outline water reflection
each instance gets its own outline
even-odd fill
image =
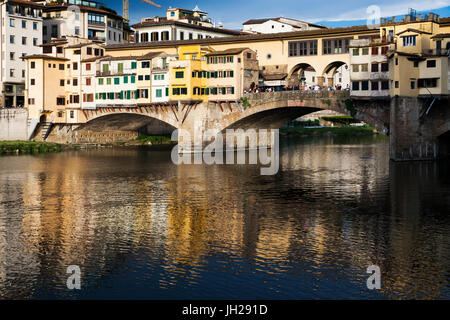
[[[375,137],[355,138],[349,139],[328,138],[287,142],[282,145],[280,173],[276,176],[260,176],[259,166],[221,166],[171,165],[170,151],[128,150],[109,150],[74,152],[36,157],[5,157],[0,159],[0,298],[244,298],[314,298],[318,299],[345,298],[449,298],[450,262],[448,233],[450,228],[450,181],[447,163],[394,164],[389,162],[387,143]],[[80,265],[83,273],[81,293],[66,290],[66,267],[72,264]],[[366,268],[373,264],[380,265],[383,275],[381,292],[371,292],[366,287]]]

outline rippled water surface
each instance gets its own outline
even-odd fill
[[[0,298],[39,299],[53,298],[224,299],[363,299],[450,298],[450,175],[448,162],[432,163],[389,163],[387,141],[374,137],[333,139],[327,138],[284,142],[281,148],[281,167],[277,176],[261,176],[259,166],[205,165],[172,165],[169,151],[119,149],[71,152],[38,156],[0,157]],[[82,291],[68,291],[66,270],[69,265],[79,265],[82,273]],[[367,266],[380,265],[382,273],[382,290],[374,292],[367,289]]]

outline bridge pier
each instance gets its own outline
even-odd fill
[[[449,155],[450,145],[448,137],[450,130],[450,118],[449,97],[444,97],[437,99],[433,102],[433,98],[401,97],[397,96],[392,98],[391,102],[390,127],[390,156],[393,161],[401,161],[435,160]]]

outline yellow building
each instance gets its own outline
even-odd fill
[[[169,62],[170,86],[170,100],[195,100],[208,101],[208,82],[209,74],[207,70],[206,55],[212,51],[211,48],[199,45],[189,45],[187,46],[180,46],[178,49],[178,60]]]
[[[381,37],[390,43],[390,50],[388,54],[391,85],[390,96],[420,96],[447,95],[449,91],[449,83],[448,78],[449,70],[449,35],[442,32],[440,25],[440,18],[436,15],[431,13],[424,16],[413,16],[407,15],[405,19],[400,22],[389,21],[381,27]]]

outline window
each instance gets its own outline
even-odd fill
[[[111,85],[112,83],[112,82],[111,78],[107,78],[106,80],[108,81],[106,81],[107,85]]]
[[[91,47],[87,47],[86,51],[87,53],[87,55],[92,55],[92,48]]]
[[[15,53],[14,52],[10,52],[10,60],[15,60]]]
[[[395,88],[399,88],[399,81],[395,81]]]
[[[359,48],[356,48],[352,50],[353,57],[354,56],[359,56]]]
[[[128,76],[124,76],[123,80],[124,84],[128,84]]]
[[[371,72],[377,72],[379,71],[378,64],[379,63],[372,63],[371,68]]]
[[[384,48],[383,46],[381,51],[382,55],[386,55],[388,51],[388,47],[386,45]]]
[[[377,47],[372,47],[371,52],[372,55],[378,55],[379,53],[379,48]]]
[[[361,72],[368,72],[368,64],[362,64],[361,67]]]
[[[427,60],[427,68],[435,68],[436,66],[436,60]]]
[[[415,61],[414,60],[413,65],[415,68],[419,67],[419,61]]]
[[[119,85],[120,83],[120,78],[114,78],[114,83],[115,85]]]
[[[433,88],[437,87],[437,79],[435,78],[429,78],[427,79],[419,79],[418,82],[418,87],[421,88]]]
[[[184,78],[184,72],[182,71],[178,71],[175,73],[175,77],[178,79]]]
[[[398,58],[395,58],[395,65],[398,65],[398,60],[399,62]]]
[[[157,32],[152,32],[151,35],[151,41],[159,41],[159,33]]]
[[[406,36],[404,37],[403,38],[403,46],[406,47],[412,46],[416,46],[416,36]]]
[[[33,38],[33,46],[38,46],[38,39],[37,38]]]
[[[51,37],[56,38],[58,37],[58,26],[56,25],[52,25],[51,28]]]
[[[362,55],[368,55],[369,53],[369,48],[363,48],[362,51]]]
[[[381,66],[381,71],[384,72],[388,72],[389,70],[389,64],[387,63],[382,63]]]
[[[73,83],[72,81],[73,86],[78,86],[78,79],[77,78],[73,79]]]
[[[91,78],[86,78],[86,86],[91,86],[92,81]]]
[[[312,40],[308,41],[295,41],[289,42],[289,57],[302,56],[317,55],[317,40]],[[248,57],[246,58],[251,59],[251,58]],[[251,53],[247,53],[250,54],[251,56]]]
[[[86,65],[86,70],[89,71],[91,70],[91,65],[92,64],[88,63]]]
[[[27,43],[27,37],[22,37],[22,45],[26,45]]]
[[[13,44],[15,43],[15,36],[14,35],[10,35],[10,43]]]
[[[359,65],[357,64],[353,64],[352,67],[352,72],[359,72]]]
[[[136,77],[135,76],[131,76],[131,82],[132,84],[136,82]]]
[[[30,85],[35,85],[35,79],[31,79],[30,81]]]
[[[65,69],[65,65],[63,64],[59,64],[59,70],[64,70]]]
[[[168,41],[169,39],[169,31],[163,31],[161,34],[161,40],[164,41]]]
[[[349,39],[332,39],[330,40],[323,40],[322,45],[323,43],[323,54],[337,54],[348,53],[349,51]]]
[[[131,65],[132,70],[133,69],[137,69],[137,62],[132,62]]]
[[[150,62],[149,61],[145,61],[141,63],[141,67],[144,68],[150,68]]]
[[[374,91],[378,91],[379,89],[379,85],[378,81],[371,81],[371,90]]]
[[[47,33],[47,26],[43,26],[43,35],[45,35],[46,37]]]
[[[104,83],[104,78],[99,78],[98,80],[98,84],[101,85],[105,84]]]
[[[33,98],[29,98],[28,101],[29,106],[30,105],[34,105],[35,103],[35,99]]]
[[[73,119],[74,117],[74,112],[72,109],[70,112],[70,118]]]
[[[184,32],[180,32],[180,40],[184,40]]]
[[[58,97],[57,100],[57,105],[65,105],[65,98],[63,97]]]
[[[352,84],[352,90],[354,91],[358,91],[359,89],[359,82],[357,81],[353,81]]]
[[[74,63],[73,64],[73,70],[78,70],[78,63],[76,62]]]
[[[389,90],[389,81],[382,81],[381,84],[381,90]]]
[[[30,64],[30,68],[33,69],[35,69],[35,63],[33,60]]]
[[[33,22],[33,30],[37,30],[38,25],[37,22]]]
[[[415,87],[415,81],[411,81],[410,83],[411,87],[411,89],[413,89],[414,91]]]
[[[361,81],[361,88],[364,92],[365,91],[369,90],[369,81]]]
[[[15,27],[15,20],[14,19],[10,19],[10,27]]]
[[[161,98],[162,96],[162,89],[157,89],[156,92],[156,96],[157,98]]]
[[[60,81],[60,86],[65,86],[65,80],[63,79],[61,80]]]

